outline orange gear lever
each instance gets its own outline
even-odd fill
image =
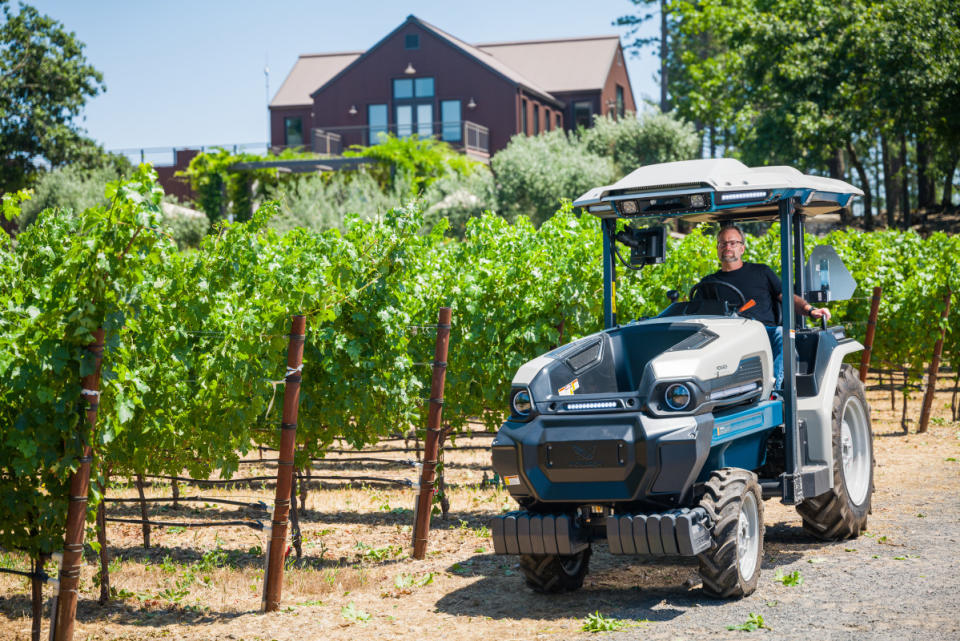
[[[753,299],[751,299],[748,301],[738,309],[738,312],[743,312],[755,306],[756,306],[756,301]]]

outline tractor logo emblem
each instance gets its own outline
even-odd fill
[[[593,462],[596,452],[596,445],[587,448],[576,445],[572,445],[572,452],[583,462]]]

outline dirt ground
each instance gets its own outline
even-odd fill
[[[731,602],[708,600],[700,591],[695,562],[656,564],[608,554],[605,544],[596,544],[584,588],[573,594],[547,597],[525,588],[514,557],[494,557],[486,524],[490,516],[514,505],[504,491],[479,485],[490,460],[485,450],[447,453],[450,518],[434,517],[425,561],[410,560],[413,489],[376,486],[311,490],[301,516],[304,558],[285,572],[281,612],[260,615],[265,535],[245,527],[153,529],[151,549],[143,549],[140,525],[109,523],[108,531],[114,599],[106,607],[97,605],[96,556],[90,551],[83,572],[75,640],[179,638],[188,640],[417,639],[438,635],[460,639],[563,639],[592,635],[581,630],[588,615],[598,613],[623,628],[606,636],[621,639],[738,638],[744,632],[727,630],[759,615],[765,627],[755,633],[793,639],[960,639],[960,557],[957,553],[960,513],[960,423],[951,422],[950,395],[938,394],[929,433],[904,435],[900,429],[900,402],[892,411],[888,392],[870,392],[876,460],[874,506],[868,532],[856,540],[823,544],[804,534],[796,510],[769,499],[765,504],[766,540],[760,588],[747,599]],[[30,639],[30,605],[27,581],[0,574],[0,640]],[[269,519],[258,509],[195,503],[176,509],[151,508],[152,520]],[[314,472],[414,479],[417,468],[368,463],[327,463]],[[272,487],[260,489],[182,489],[182,495],[271,501]],[[140,518],[135,504],[111,504],[110,516]],[[273,474],[272,464],[243,466],[242,475]],[[27,569],[24,559],[4,554],[0,566]],[[913,395],[907,416],[919,417],[921,394]],[[109,496],[135,497],[134,488],[117,488]],[[147,496],[171,496],[169,487],[156,486]],[[795,576],[796,586],[775,579],[777,575]],[[490,438],[476,438],[459,444],[487,444]]]

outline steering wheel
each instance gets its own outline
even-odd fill
[[[688,296],[691,301],[695,300],[695,296],[699,295],[699,298],[707,300],[719,298],[717,297],[708,298],[701,289],[701,286],[713,286],[718,285],[726,287],[733,291],[739,299],[738,309],[747,303],[746,299],[741,290],[730,283],[719,280],[703,280],[692,287]]]

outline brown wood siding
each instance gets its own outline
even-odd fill
[[[341,75],[335,78],[319,93],[314,96],[313,127],[367,126],[367,107],[372,104],[388,104],[388,121],[393,124],[396,118],[395,106],[392,99],[392,79],[434,77],[434,121],[440,121],[440,102],[444,100],[461,100],[461,119],[481,124],[489,129],[491,154],[504,147],[517,129],[517,112],[510,107],[517,101],[515,84],[484,67],[473,58],[416,24],[407,24],[362,57]],[[408,50],[403,47],[406,34],[419,34],[420,49]],[[343,138],[343,145],[362,142],[361,131]],[[417,72],[411,75],[403,74],[409,62]],[[467,109],[471,96],[477,105],[474,109]],[[358,109],[354,116],[347,113],[352,104]]]
[[[601,98],[601,104],[603,108],[602,114],[615,113],[616,109],[616,86],[621,86],[624,90],[624,107],[627,112],[637,112],[636,105],[624,60],[622,49],[618,46],[617,53],[614,57],[605,82]]]
[[[312,118],[312,107],[308,105],[300,107],[279,107],[270,109],[271,135],[271,139],[270,143],[272,147],[282,148],[286,145],[284,125],[285,118],[290,117],[300,117],[302,120],[304,144],[307,148],[311,144]]]

